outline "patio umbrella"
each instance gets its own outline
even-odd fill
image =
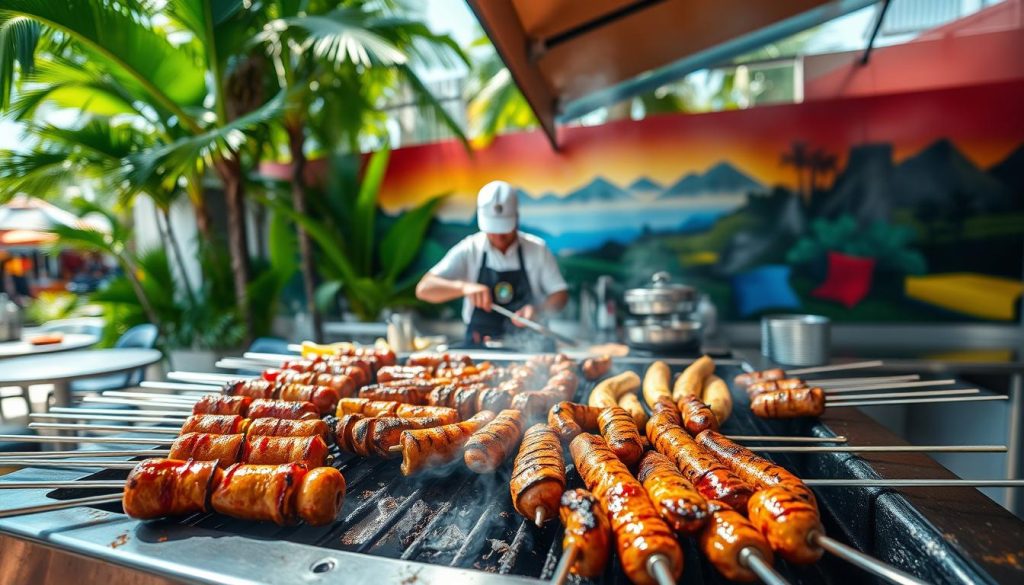
[[[81,226],[82,223],[78,217],[71,213],[42,200],[24,195],[18,195],[7,204],[0,207],[0,232],[6,232],[18,230],[27,230],[39,232],[46,232],[59,225],[70,226]]]
[[[54,242],[56,239],[56,235],[50,232],[31,230],[10,230],[0,232],[0,246],[9,247],[33,247]]]

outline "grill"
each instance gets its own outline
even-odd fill
[[[340,520],[330,527],[286,527],[241,521],[214,514],[143,524],[125,518],[117,506],[78,509],[0,520],[0,530],[110,561],[182,579],[201,582],[336,583],[533,583],[550,578],[561,552],[561,525],[551,520],[539,529],[513,511],[508,488],[509,462],[494,475],[481,476],[459,467],[404,479],[397,460],[365,459],[336,451],[335,463],[347,478],[348,492]],[[1024,541],[1024,525],[973,490],[959,488],[942,491],[950,506],[965,506],[986,517],[989,533],[999,531],[1007,540],[976,551],[956,538],[936,515],[915,506],[912,497],[888,490],[853,488],[824,488],[818,492],[823,521],[829,534],[933,583],[1024,582],[1024,554],[1017,550]],[[736,409],[722,432],[741,434],[849,435],[853,443],[866,428],[875,442],[893,439],[850,408],[815,422],[762,421],[751,416],[742,392],[735,392]],[[775,456],[783,464],[805,477],[879,477],[870,461],[848,454]],[[775,567],[793,583],[872,583],[870,576],[827,554],[818,564],[800,567],[777,561]],[[701,556],[692,541],[683,541],[686,567],[681,583],[725,583]],[[5,507],[38,503],[46,498],[64,499],[98,494],[97,490],[64,490],[4,493]],[[57,470],[26,470],[14,475],[18,479],[74,479],[83,474]],[[592,582],[607,584],[628,583],[614,554],[604,577]],[[918,472],[935,476],[937,465],[926,457],[899,455],[883,459],[894,463],[902,457],[918,458]],[[569,488],[584,487],[567,454]],[[90,479],[124,478],[127,472],[110,470],[86,476]],[[719,374],[729,380],[739,371],[735,366],[720,366]],[[592,388],[584,383],[576,399],[584,399]]]

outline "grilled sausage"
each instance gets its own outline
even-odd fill
[[[193,433],[224,434],[234,434],[245,433],[249,421],[241,416],[237,415],[191,415],[183,424],[179,434]]]
[[[231,396],[247,396],[254,399],[272,399],[276,397],[277,389],[275,383],[260,379],[246,379],[226,383],[224,387],[224,394]]]
[[[252,398],[245,396],[230,396],[219,394],[210,394],[200,398],[193,406],[192,413],[197,415],[201,414],[220,415],[246,415],[253,400]]]
[[[566,482],[562,448],[556,432],[550,427],[544,424],[536,424],[526,431],[518,453],[515,459],[512,474],[509,482],[512,501],[516,510],[526,518],[535,521],[539,518],[541,522],[552,516],[557,508]]]
[[[400,471],[407,476],[417,473],[429,466],[438,467],[454,461],[462,455],[463,447],[471,435],[493,419],[496,415],[490,411],[483,411],[462,422],[426,429],[402,431],[400,442],[403,459]]]
[[[635,392],[640,386],[641,382],[639,376],[634,372],[628,371],[623,373],[601,381],[593,389],[588,400],[590,406],[606,407],[617,406],[619,397],[627,393]]]
[[[394,415],[403,418],[433,418],[438,420],[440,424],[450,424],[460,421],[458,411],[452,408],[436,406],[423,406],[399,403]]]
[[[740,559],[741,551],[747,548],[755,549],[769,566],[773,561],[772,549],[767,541],[743,515],[722,502],[710,501],[711,516],[708,523],[702,531],[698,539],[698,545],[703,554],[726,579],[739,582],[755,582],[758,576],[744,566]]]
[[[577,552],[575,560],[570,569],[571,573],[587,578],[597,577],[603,572],[608,560],[611,529],[608,520],[597,499],[592,493],[582,489],[572,489],[564,492],[561,497],[560,518],[564,528],[562,546],[564,551],[573,546]]]
[[[669,396],[659,396],[652,408],[652,412],[656,414],[661,413],[665,414],[671,421],[680,426],[683,426],[683,417],[675,403],[671,399]]]
[[[587,486],[600,501],[602,510],[607,514],[614,533],[619,557],[624,571],[632,582],[642,585],[656,585],[656,581],[649,572],[649,560],[656,555],[662,555],[668,560],[674,580],[678,580],[683,570],[683,558],[681,549],[669,526],[662,520],[643,487],[630,473],[628,469],[601,438],[588,433],[581,433],[570,444],[570,451],[580,475]]]
[[[149,459],[141,462],[132,469],[126,481],[122,502],[125,513],[132,518],[144,520],[183,515],[208,511],[207,502],[212,485],[219,481],[219,463],[215,460]]]
[[[335,442],[339,449],[348,452],[355,452],[353,432],[355,424],[366,417],[364,415],[352,413],[353,414],[346,414],[338,418],[334,428]]]
[[[825,411],[825,395],[823,390],[817,386],[810,388],[787,389],[765,392],[753,397],[750,404],[751,411],[757,416],[762,418],[779,419],[820,416]]]
[[[723,379],[711,373],[705,380],[701,396],[702,403],[707,404],[717,419],[719,426],[725,423],[731,415],[733,404],[731,393],[727,385]]]
[[[225,435],[218,435],[203,433],[187,433],[179,436],[170,447],[168,459],[185,460],[192,459],[204,461],[218,461],[223,465],[229,465],[239,462],[245,437],[241,434]]]
[[[399,402],[370,400],[366,398],[342,398],[339,401],[335,414],[339,418],[347,414],[360,414],[366,416],[394,416],[398,408]]]
[[[377,378],[378,382],[386,382],[394,380],[415,379],[426,379],[432,377],[432,368],[421,365],[408,365],[406,366],[389,366],[381,367],[377,372]]]
[[[685,536],[693,536],[701,529],[707,520],[709,514],[706,500],[683,476],[672,461],[657,451],[649,451],[643,456],[637,476],[665,521],[678,533]]]
[[[317,467],[307,472],[300,482],[295,498],[295,508],[297,516],[311,526],[319,526],[334,523],[343,504],[346,488],[346,482],[340,471],[332,467]]]
[[[511,406],[514,397],[514,393],[506,389],[500,388],[482,388],[477,395],[477,411],[484,410],[490,410],[496,412],[507,409]]]
[[[280,386],[291,384],[307,385],[328,388],[340,397],[352,397],[357,387],[354,379],[347,375],[341,374],[311,372],[282,371],[274,382]]]
[[[255,436],[246,438],[242,454],[242,461],[246,463],[265,465],[279,465],[287,463],[295,463],[304,465],[309,468],[325,466],[329,453],[328,448],[323,439],[318,436],[304,437],[277,437]]]
[[[820,559],[824,551],[819,547],[812,543],[812,534],[817,533],[824,534],[817,509],[812,502],[808,501],[785,485],[780,485],[760,490],[751,497],[748,506],[748,515],[752,524],[764,535],[773,550],[786,560],[796,564],[810,564]]]
[[[428,390],[414,386],[401,386],[395,387],[378,385],[365,386],[359,390],[358,397],[371,400],[384,401],[392,401],[418,405],[427,405],[426,396],[433,387]]]
[[[215,488],[210,499],[212,507],[218,512],[236,518],[261,521],[271,521],[279,525],[293,524],[298,520],[294,503],[299,484],[308,471],[305,466],[295,463],[287,463],[278,465],[256,465],[234,464],[224,471],[223,478]]]
[[[344,449],[365,457],[370,456],[388,457],[392,455],[389,449],[399,443],[401,433],[406,430],[426,429],[449,424],[436,417],[405,418],[401,417],[374,417],[359,420],[353,423],[350,427],[351,436]]]
[[[648,416],[636,394],[632,393],[623,394],[619,399],[619,406],[627,411],[633,419],[638,429],[644,428],[649,417]]]
[[[734,382],[740,386],[746,386],[756,382],[782,379],[786,377],[785,372],[781,369],[776,368],[767,370],[744,373],[738,375],[734,378]]]
[[[602,410],[598,417],[598,425],[602,436],[611,450],[626,466],[631,467],[635,466],[642,456],[644,448],[641,442],[638,430],[631,416],[623,409],[617,406]]]
[[[785,378],[783,379],[762,381],[749,384],[746,388],[747,395],[752,397],[758,394],[768,391],[772,391],[782,389],[791,389],[807,387],[807,385],[802,379],[796,378]]]
[[[281,385],[277,398],[284,401],[305,402],[314,404],[321,415],[329,414],[334,412],[340,399],[338,391],[330,387],[288,383]]]
[[[706,431],[696,436],[695,441],[725,464],[738,476],[749,484],[759,488],[782,486],[798,495],[802,499],[814,505],[816,501],[813,492],[799,477],[780,466],[714,431]]]
[[[320,418],[317,406],[307,402],[294,402],[264,399],[256,399],[251,402],[247,414],[250,419],[261,418],[275,418],[293,420],[307,420]]]
[[[457,390],[454,395],[454,403],[452,406],[456,408],[460,419],[465,420],[470,418],[473,414],[477,412],[477,395],[480,389],[473,387],[461,388]]]
[[[597,417],[602,412],[601,408],[565,401],[561,401],[552,406],[548,413],[548,425],[557,431],[563,441],[568,442],[582,432],[597,432],[599,428]]]
[[[671,370],[667,363],[660,361],[655,361],[648,368],[645,373],[642,384],[642,394],[647,405],[655,412],[656,406],[661,398],[666,398],[674,404],[671,400],[672,394],[670,389],[671,379]]]
[[[520,410],[524,415],[527,421],[532,422],[541,421],[545,420],[548,412],[556,403],[564,400],[565,394],[559,391],[545,390],[547,391],[527,392],[518,394],[514,397],[510,408]]]
[[[715,365],[712,359],[706,355],[703,355],[688,366],[682,373],[676,381],[673,387],[672,396],[673,400],[678,403],[684,396],[700,396],[703,386],[705,378],[714,372]]]
[[[473,434],[466,443],[464,458],[467,467],[477,473],[489,473],[494,471],[508,456],[517,445],[523,435],[524,425],[524,417],[520,411],[508,409],[502,411],[490,422]]]
[[[696,435],[702,431],[708,429],[717,430],[719,426],[719,422],[709,407],[701,401],[699,397],[691,395],[686,395],[678,402],[678,407],[682,415],[684,428],[692,435]]]
[[[299,436],[319,436],[326,442],[329,437],[329,425],[321,419],[295,420],[268,418],[260,418],[249,420],[247,435],[252,436],[274,436],[278,437]]]
[[[586,359],[583,363],[581,368],[585,379],[589,381],[595,381],[606,375],[610,371],[612,364],[612,358],[606,355],[598,357]]]
[[[748,501],[754,490],[752,486],[744,481],[700,445],[681,427],[673,423],[670,418],[664,414],[657,414],[652,417],[647,426],[647,435],[655,449],[673,461],[687,479],[706,500],[720,500],[736,510],[745,511]]]

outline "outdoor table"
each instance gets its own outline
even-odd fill
[[[64,333],[62,342],[49,344],[35,345],[29,342],[26,337],[18,341],[0,342],[0,359],[10,358],[85,349],[99,342],[99,336],[79,333]]]
[[[127,372],[159,362],[162,358],[162,352],[152,349],[122,348],[115,349],[81,350],[64,352],[57,355],[36,355],[3,360],[0,369],[0,386],[26,386],[42,384],[54,384],[55,405],[60,406],[68,406],[71,401],[70,384],[73,380]]]

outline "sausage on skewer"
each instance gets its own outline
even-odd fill
[[[471,435],[493,419],[496,415],[490,411],[482,411],[465,421],[426,429],[402,431],[399,443],[403,458],[401,468],[403,475],[410,476],[430,466],[442,466],[455,460],[462,455],[464,446]]]
[[[757,580],[757,576],[745,566],[741,559],[741,553],[744,549],[751,548],[757,551],[767,564],[771,565],[773,561],[772,549],[765,539],[751,523],[738,512],[722,502],[712,500],[709,504],[710,517],[709,522],[701,532],[698,539],[699,548],[720,574],[732,581],[745,582],[753,582]]]
[[[491,421],[471,436],[466,444],[464,455],[464,459],[468,468],[477,473],[490,473],[503,463],[522,437],[524,428],[523,415],[520,411],[508,409],[502,411]]]
[[[782,369],[775,368],[767,370],[749,372],[740,374],[735,377],[734,382],[740,386],[747,386],[753,383],[762,381],[783,379],[787,376]]]
[[[604,409],[598,416],[598,423],[601,434],[610,449],[626,466],[631,467],[635,466],[642,456],[644,449],[638,430],[631,416],[622,408],[615,406]]]
[[[708,517],[708,508],[706,500],[684,477],[672,461],[657,451],[648,451],[641,461],[637,478],[643,485],[661,515],[676,532],[685,536],[693,536],[703,527]]]
[[[586,485],[600,501],[602,510],[607,514],[615,537],[617,550],[623,569],[632,582],[641,585],[655,585],[657,582],[650,572],[651,561],[659,555],[667,561],[673,578],[678,580],[683,570],[683,556],[679,545],[669,526],[662,520],[643,487],[630,473],[628,469],[601,438],[588,433],[582,433],[571,442],[570,450],[577,468]]]
[[[583,431],[594,432],[599,431],[598,416],[603,408],[564,401],[555,404],[548,412],[548,425],[557,431],[563,441],[568,442]]]
[[[589,381],[595,381],[603,377],[610,371],[612,364],[612,358],[606,355],[598,357],[585,359],[581,367],[584,378]]]
[[[682,416],[684,428],[692,435],[696,435],[702,431],[708,429],[717,430],[719,426],[719,422],[709,406],[702,402],[699,397],[691,395],[686,395],[679,401],[678,406]]]
[[[567,490],[561,495],[560,518],[564,527],[564,534],[562,544],[564,552],[575,548],[575,559],[570,569],[571,573],[587,578],[597,577],[603,572],[608,560],[611,531],[607,517],[601,509],[597,498],[591,493],[582,489]]]
[[[534,521],[538,526],[553,515],[558,506],[566,483],[565,466],[558,434],[546,424],[536,424],[526,431],[514,463],[510,483],[511,499],[516,510],[526,518]]]
[[[764,392],[753,397],[750,404],[751,411],[757,416],[762,418],[779,419],[806,417],[817,417],[824,413],[825,407],[825,392],[818,387],[807,388],[785,389]]]

